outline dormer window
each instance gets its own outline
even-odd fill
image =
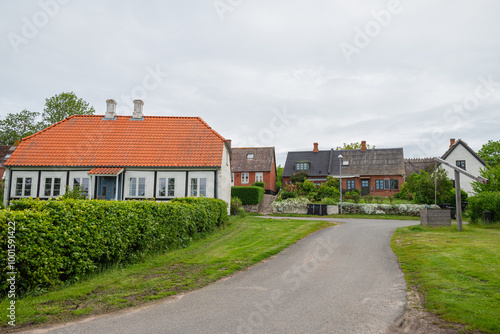
[[[297,162],[295,165],[295,170],[300,171],[307,171],[309,168],[309,163],[307,162]]]
[[[247,159],[253,159],[254,157],[254,153],[248,153],[247,155]]]

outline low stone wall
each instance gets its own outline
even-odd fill
[[[354,213],[380,215],[399,215],[420,216],[420,210],[428,208],[434,209],[439,208],[437,205],[408,204],[397,204],[393,205],[387,204],[358,204],[347,202],[342,205],[343,209],[343,213]]]
[[[243,205],[245,212],[250,213],[258,213],[259,211],[260,204],[256,205]]]
[[[424,226],[436,227],[437,226],[451,226],[451,215],[449,209],[421,209],[420,213],[421,221],[421,225]]]

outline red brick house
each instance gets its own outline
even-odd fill
[[[318,143],[314,143],[314,149],[311,151],[289,152],[286,161],[283,173],[283,186],[290,183],[290,176],[301,171],[307,172],[311,181],[318,185],[326,182],[328,176],[340,178],[340,168],[342,168],[342,188],[344,192],[356,189],[360,189],[362,197],[369,194],[380,196],[388,196],[397,193],[404,181],[405,171],[403,148],[377,149],[366,149],[366,141],[362,141],[362,149],[352,150],[318,150]],[[342,159],[338,158],[341,154]]]
[[[275,151],[274,147],[249,147],[247,148],[232,148],[232,153],[231,170],[232,174],[231,179],[231,184],[234,186],[250,186],[256,182],[264,182],[266,193],[274,194],[276,191],[276,166]]]

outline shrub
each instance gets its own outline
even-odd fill
[[[317,189],[316,185],[311,181],[309,180],[304,180],[303,182],[297,183],[299,187],[299,191],[300,191],[302,195],[308,196],[311,192],[315,192]]]
[[[300,183],[305,181],[309,176],[309,175],[306,171],[303,171],[292,174],[290,177],[290,181],[295,184],[296,183]]]
[[[252,186],[248,187],[244,186],[232,186],[231,189],[231,197],[237,197],[241,200],[243,205],[257,205],[262,201],[264,193],[264,189],[260,187],[256,187]]]
[[[391,195],[389,195],[388,198],[390,202],[391,206],[393,204],[395,196]]]
[[[230,211],[232,215],[237,215],[240,208],[242,208],[242,201],[237,197],[233,197],[232,196],[231,201]]]
[[[500,192],[482,192],[477,195],[469,198],[468,201],[467,211],[470,217],[471,223],[477,224],[483,220],[485,211],[489,211],[493,212],[493,220],[496,222],[500,221]]]
[[[374,196],[370,194],[367,195],[363,197],[363,198],[366,204],[367,203],[372,203],[374,198]]]
[[[74,188],[68,188],[70,187],[66,186],[66,190],[64,195],[61,196],[62,199],[87,199],[87,196],[85,192],[78,186],[72,187]]]
[[[296,198],[298,194],[296,192],[292,192],[284,190],[281,193],[281,198],[284,200],[291,198]]]
[[[337,205],[338,203],[338,199],[332,198],[323,198],[322,202],[325,204],[330,205]]]
[[[308,199],[303,197],[298,197],[300,198],[291,198],[284,200],[280,201],[276,201],[272,203],[273,209],[278,212],[291,213],[298,213],[302,211],[306,211],[307,209],[307,204],[311,203]]]
[[[4,208],[3,204],[4,194],[4,188],[5,184],[4,181],[0,181],[0,209],[3,209]]]
[[[119,201],[77,200],[73,199],[41,201],[37,199],[24,199],[13,202],[9,209],[0,211],[0,249],[7,249],[8,222],[15,222],[16,268],[18,273],[17,290],[21,293],[31,288],[47,288],[77,281],[99,268],[118,263],[130,263],[137,262],[146,254],[153,252],[162,252],[168,249],[187,246],[193,239],[209,234],[227,221],[227,204],[222,200],[206,198],[188,198],[159,203],[151,201]],[[7,284],[7,257],[0,257],[0,294],[5,293]]]
[[[455,202],[456,204],[456,197],[455,188],[451,188],[446,195],[442,196],[443,203],[450,203],[453,207]],[[461,189],[461,199],[462,203],[467,201],[468,199],[468,193]]]
[[[254,182],[256,183],[252,184],[252,186],[260,187],[265,189],[265,183],[263,182]]]
[[[378,204],[382,204],[384,200],[385,199],[381,196],[375,196],[373,197],[376,203]],[[391,203],[392,205],[392,202]]]

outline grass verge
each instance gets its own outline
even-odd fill
[[[48,292],[38,296],[30,296],[16,301],[16,330],[21,328],[25,329],[29,326],[73,320],[83,316],[104,313],[138,305],[202,287],[223,277],[250,266],[273,255],[302,238],[316,231],[334,225],[328,222],[296,220],[276,220],[253,217],[233,218],[228,226],[205,239],[194,242],[186,248],[151,257],[143,262],[123,268],[111,268],[86,280],[65,288]],[[0,309],[7,310],[9,300],[4,298],[0,303]],[[1,326],[3,330],[12,328],[3,322]]]
[[[391,245],[398,258],[406,279],[413,286],[425,297],[424,307],[446,321],[465,324],[467,330],[477,329],[490,333],[500,333],[500,229],[496,228],[487,229],[475,226],[465,225],[463,232],[458,232],[456,225],[448,228],[424,228],[420,226],[404,227],[397,229],[391,240]]]

